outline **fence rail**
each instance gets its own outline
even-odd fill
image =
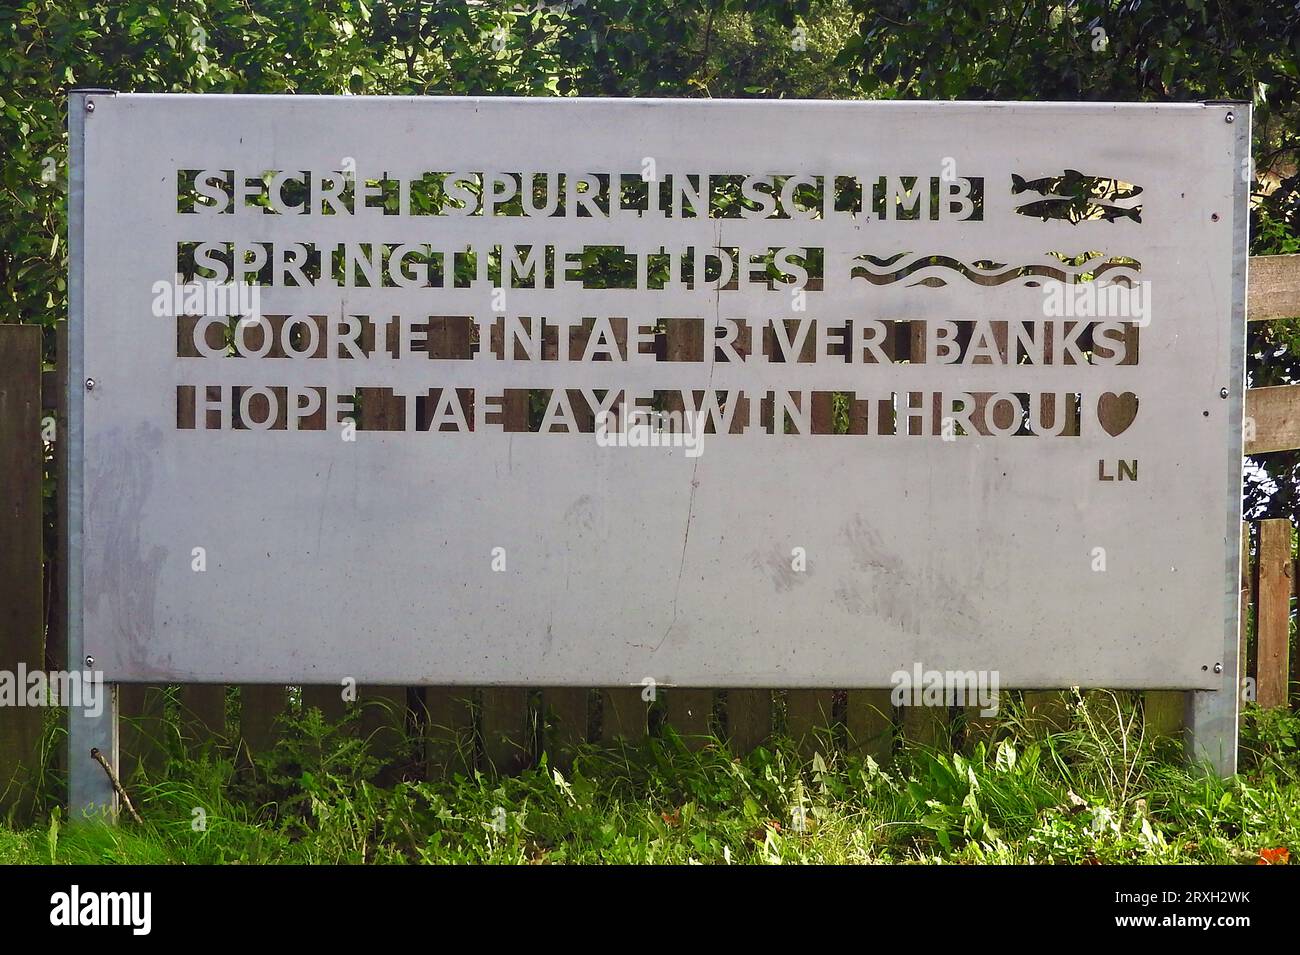
[[[1253,322],[1289,318],[1300,315],[1300,254],[1270,256],[1256,256],[1249,259],[1248,321]]]
[[[883,757],[903,739],[946,745],[977,737],[988,725],[975,711],[891,706],[888,690],[855,688],[839,690],[662,689],[648,702],[641,687],[571,688],[359,687],[359,728],[379,755],[391,754],[406,730],[425,737],[430,770],[452,760],[509,773],[529,764],[544,750],[559,762],[575,743],[640,738],[670,726],[693,746],[710,733],[727,740],[738,751],[750,750],[780,730],[808,749],[829,744]],[[37,326],[0,326],[0,498],[5,510],[0,525],[0,670],[37,670],[64,657],[60,607],[50,605],[61,589],[46,585],[42,574],[59,572],[42,555],[44,449],[41,432],[42,412],[59,409],[55,372],[41,370],[41,329]],[[235,693],[220,685],[130,685],[120,687],[122,775],[159,765],[177,727],[190,744],[224,738],[250,754],[266,750],[276,742],[277,718],[292,701],[336,719],[346,711],[341,686],[240,686]],[[1289,637],[1300,566],[1292,557],[1292,521],[1280,518],[1243,524],[1241,649],[1248,690],[1264,706],[1291,705],[1298,682]],[[41,712],[10,706],[0,721],[0,815],[31,804],[30,778],[40,756]],[[1300,449],[1300,384],[1250,389],[1246,397],[1246,454]],[[1253,322],[1300,316],[1300,255],[1251,258],[1248,318]],[[1150,731],[1174,737],[1182,726],[1185,692],[1152,690],[1144,692],[1144,719]],[[1051,721],[1063,706],[1060,690],[1024,691],[1027,712]]]

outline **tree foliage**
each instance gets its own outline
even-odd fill
[[[978,0],[571,0],[553,3],[465,0],[130,0],[10,0],[0,13],[0,141],[5,159],[0,175],[0,322],[35,322],[51,328],[66,312],[66,92],[80,86],[115,90],[256,93],[935,98],[1166,101],[1240,98],[1254,102],[1256,175],[1251,248],[1256,254],[1300,251],[1300,177],[1294,160],[1300,141],[1300,6],[1292,0],[1024,0],[1010,4]],[[1300,324],[1274,323],[1251,331],[1248,371],[1254,386],[1300,381]],[[1257,514],[1291,514],[1300,502],[1300,454],[1284,453],[1259,458],[1261,479],[1248,486],[1247,507]]]
[[[1300,6],[1291,0],[1106,0],[995,2],[988,0],[946,0],[942,3],[899,0],[850,0],[860,18],[856,35],[846,43],[838,61],[865,95],[880,98],[1123,101],[1196,101],[1226,99],[1253,102],[1255,171],[1251,230],[1253,255],[1300,251],[1300,177],[1294,160],[1300,143]],[[1294,515],[1300,504],[1300,453],[1282,452],[1253,459],[1245,506],[1254,517]],[[1300,381],[1300,324],[1280,323],[1250,329],[1248,374],[1253,387]]]

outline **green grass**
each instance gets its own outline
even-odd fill
[[[1221,781],[1182,766],[1168,741],[1144,739],[1136,703],[1127,694],[1075,695],[1066,729],[1049,732],[1012,707],[987,741],[969,747],[967,755],[908,747],[883,763],[838,753],[834,747],[803,757],[785,740],[738,759],[716,741],[691,749],[669,730],[636,746],[581,749],[563,772],[544,764],[513,778],[466,771],[424,781],[373,759],[357,736],[355,718],[329,725],[313,710],[286,722],[284,740],[256,762],[217,746],[195,757],[174,754],[154,781],[135,777],[129,787],[144,823],[70,825],[56,807],[25,828],[0,827],[0,863],[1061,863],[1257,863],[1262,849],[1285,848],[1300,858],[1300,718],[1282,712],[1248,714],[1241,775]]]

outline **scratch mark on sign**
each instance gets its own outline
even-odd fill
[[[328,509],[330,478],[331,480],[334,463],[331,459],[327,473],[324,491],[321,498],[321,505],[318,517],[318,522],[315,546],[315,552],[319,555],[322,537],[323,519]]]
[[[678,601],[694,509],[695,496],[698,485],[698,470],[701,454],[692,459],[691,484],[686,522],[672,604],[672,617],[659,642],[651,652],[657,652],[666,641],[678,619]],[[707,359],[708,369],[707,389],[712,389],[716,364],[716,350],[712,345],[714,337],[711,327],[706,326],[702,339],[703,358]],[[715,323],[720,314],[721,281],[715,289]],[[715,245],[720,247],[722,226],[719,220],[715,233]],[[703,426],[700,430],[701,439],[703,434]]]

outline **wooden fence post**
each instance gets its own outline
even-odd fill
[[[348,706],[343,697],[345,687],[341,675],[333,683],[317,684],[306,684],[301,687],[301,702],[304,709],[313,708],[320,710],[323,719],[332,723],[338,722],[347,714]],[[327,430],[337,425],[337,421],[330,420],[330,415],[335,413],[326,411],[326,402],[322,401],[320,409],[301,419],[298,426],[300,430]],[[318,350],[314,356],[332,359],[340,356],[328,354],[328,344],[331,340],[328,327],[329,320],[317,315]],[[374,345],[374,330],[372,325],[365,324],[362,336],[362,346],[368,354],[373,353]],[[389,413],[386,407],[384,413]]]
[[[833,704],[834,689],[794,689],[787,692],[786,732],[803,755],[810,756],[824,745],[817,732],[822,731],[824,737],[834,732]],[[812,434],[817,435],[831,435],[835,434],[834,419],[834,394],[830,392],[813,392],[811,398],[810,418]],[[800,357],[811,362],[816,359],[817,335],[809,334]],[[849,337],[846,333],[844,337],[847,344]],[[819,324],[826,319],[818,318]]]
[[[768,689],[733,689],[726,691],[722,702],[728,746],[736,755],[745,755],[770,738],[772,726],[772,694]],[[760,419],[762,426],[770,428],[773,434],[784,432],[784,419],[777,421],[774,402],[762,398],[760,409]],[[774,358],[778,355],[776,341],[770,326],[765,327],[762,340],[750,343],[753,355],[761,356],[765,352]],[[743,402],[737,409],[738,416],[748,413],[747,402]]]
[[[1300,702],[1300,651],[1291,655],[1291,687],[1292,693],[1291,700],[1292,704]],[[1292,592],[1297,601],[1297,608],[1300,609],[1300,554],[1297,555],[1291,566]]]
[[[41,327],[33,325],[0,325],[0,504],[4,512],[0,524],[0,654],[0,669],[15,672],[21,667],[31,671],[44,671],[42,533],[44,452],[41,437]],[[35,794],[32,784],[38,770],[43,714],[41,707],[13,706],[0,715],[0,815],[13,810],[20,819],[30,811]]]
[[[971,754],[979,743],[984,743],[987,752],[992,749],[997,740],[998,726],[998,715],[984,716],[980,704],[965,705],[961,711],[962,721],[962,731],[961,748],[964,753]],[[997,697],[998,713],[1002,712],[1007,700],[1007,691],[999,690]]]
[[[582,687],[563,686],[543,688],[538,719],[540,724],[540,746],[547,752],[550,765],[566,769],[571,765],[571,755],[575,748],[587,742],[590,690]],[[581,434],[591,433],[590,441],[595,442],[595,412],[581,400],[571,400],[573,415]],[[582,355],[590,336],[582,324],[569,327],[568,355]],[[542,356],[544,361],[559,360],[558,330],[555,339],[543,335]],[[627,338],[625,334],[616,337],[616,347],[625,354]],[[576,399],[575,393],[569,392],[570,399]]]
[[[892,753],[894,740],[893,708],[889,690],[882,689],[848,690],[847,699],[847,731],[850,751],[879,760],[887,759]]]
[[[766,689],[730,689],[726,697],[726,721],[729,746],[734,753],[742,756],[759,747],[769,739],[772,729],[772,692]]]
[[[890,689],[852,689],[847,692],[846,707],[846,727],[849,751],[883,761],[892,755],[895,735],[894,714]],[[848,434],[866,434],[869,416],[867,402],[857,400],[855,395],[849,406]],[[887,400],[879,400],[876,408],[877,434],[892,434],[895,430],[892,415],[892,404]],[[886,335],[882,348],[889,359],[898,361],[899,325],[889,320],[885,323]],[[869,352],[864,356],[854,356],[874,360]]]
[[[193,745],[200,745],[207,742],[224,740],[227,736],[226,717],[226,686],[217,684],[185,684],[180,686],[178,699],[180,710],[181,729],[184,740]]]
[[[899,731],[904,742],[947,751],[951,747],[951,714],[946,706],[930,707],[919,705],[904,705],[899,708]],[[908,324],[908,361],[913,364],[926,364],[927,325],[921,321],[913,321]],[[936,393],[928,410],[932,417],[931,433],[939,433],[942,426],[943,409],[940,395]],[[901,405],[910,407],[911,392],[900,392],[898,399]],[[904,427],[909,427],[908,419],[904,418]],[[926,433],[922,427],[917,433]]]
[[[1285,706],[1288,702],[1290,673],[1289,652],[1290,599],[1292,590],[1291,525],[1288,519],[1261,520],[1258,549],[1258,588],[1256,609],[1257,699],[1262,708]]]
[[[567,687],[545,688],[542,693],[542,708],[544,732],[543,748],[547,751],[551,765],[566,767],[571,764],[571,753],[578,746],[588,741],[588,713],[589,691],[583,688]]]
[[[315,684],[303,685],[301,689],[301,698],[304,709],[313,708],[320,710],[323,718],[328,721],[335,722],[346,716],[348,706],[343,697],[344,687],[341,680],[337,685],[323,684]]]
[[[403,755],[403,745],[406,739],[408,707],[408,687],[392,685],[360,685],[358,689],[358,704],[360,708],[358,729],[361,739],[367,741],[369,754],[380,760],[388,762]]]
[[[223,740],[226,735],[226,686],[217,684],[184,684],[179,687],[178,694],[180,730],[183,743],[196,747],[213,740]],[[200,428],[203,424],[196,419],[196,388],[178,388],[176,398],[176,428]],[[198,357],[199,353],[193,344],[193,332],[198,319],[192,316],[177,318],[177,356]],[[124,713],[129,702],[123,697],[122,704]]]
[[[287,700],[286,686],[253,684],[240,686],[239,732],[242,743],[250,756],[264,754],[273,747],[277,736],[275,721],[284,711]]]
[[[399,756],[406,732],[407,720],[407,687],[393,685],[358,685],[357,690],[357,704],[360,708],[358,731],[362,739],[367,741],[369,752],[378,759],[388,761]],[[389,389],[375,389],[361,412],[366,430],[391,431],[416,430],[418,422],[407,420],[408,405],[405,397],[395,394]],[[390,325],[385,340],[391,353],[400,337],[393,333],[397,323],[395,319]],[[363,335],[361,339],[368,352],[374,352],[375,341]],[[367,326],[368,335],[374,335],[373,326]]]
[[[480,724],[484,756],[490,767],[503,774],[511,774],[519,771],[531,762],[529,722],[530,710],[527,690],[520,687],[486,687],[481,690]],[[528,392],[521,389],[508,393],[503,403],[502,420],[504,429],[509,432],[526,432],[529,428],[529,409]],[[505,331],[502,326],[502,355],[509,344],[504,337]],[[542,320],[535,317],[531,321]]]
[[[118,692],[119,714],[119,753],[118,774],[124,783],[141,772],[148,779],[157,780],[166,761],[168,727],[165,710],[167,686],[155,684],[120,684]]]
[[[711,733],[710,723],[713,709],[714,695],[713,690],[681,687],[667,689],[665,700],[666,721],[680,737],[688,748],[697,749],[706,743]],[[703,362],[706,366],[715,359],[709,350],[711,336],[708,320],[671,320],[665,323],[665,359],[671,362]],[[686,409],[679,393],[670,392],[665,403],[665,411],[683,413]],[[737,408],[736,419],[742,419],[746,409]]]
[[[711,722],[714,700],[713,691],[706,689],[675,687],[666,690],[666,721],[681,738],[688,748],[697,749],[706,744],[712,733]]]
[[[800,753],[807,756],[826,748],[825,740],[833,734],[835,722],[833,712],[834,690],[819,689],[815,690],[790,690],[787,695],[786,726],[788,736],[795,742]]]
[[[531,763],[532,756],[528,742],[530,735],[528,726],[530,710],[527,691],[520,687],[488,687],[481,690],[481,730],[485,757],[490,768],[501,774],[515,774]]]
[[[451,768],[471,770],[475,764],[473,733],[474,718],[473,691],[467,687],[425,687],[417,693],[423,709],[416,712],[424,735],[426,774],[432,777]]]
[[[1064,691],[1027,690],[1023,695],[1025,715],[1027,721],[1036,723],[1047,732],[1058,732],[1066,728],[1069,720],[1067,699]]]
[[[1246,678],[1252,675],[1249,666],[1248,641],[1250,629],[1250,618],[1249,611],[1252,605],[1253,583],[1250,555],[1251,535],[1249,522],[1243,522],[1241,530],[1241,552],[1239,598],[1239,658],[1238,705],[1238,730],[1239,736],[1244,725],[1245,711],[1244,687]]]
[[[951,749],[951,714],[946,706],[929,706],[917,704],[901,706],[901,735],[907,743],[946,752]]]
[[[642,689],[635,687],[617,687],[602,690],[603,705],[601,727],[601,738],[605,743],[621,739],[632,744],[641,741],[647,733],[648,707],[641,697]]]

